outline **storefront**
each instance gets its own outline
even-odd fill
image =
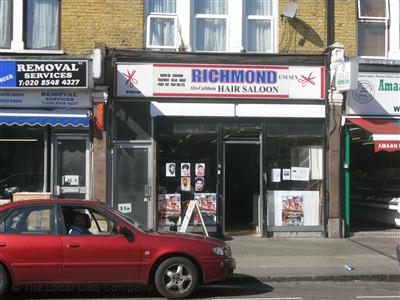
[[[128,213],[136,219],[160,230],[179,230],[186,212],[186,208],[190,200],[196,201],[209,234],[257,234],[261,236],[297,234],[321,235],[325,224],[324,175],[325,65],[324,56],[223,55],[131,52],[113,51],[112,55],[115,75],[114,92],[111,107],[112,173],[110,177],[112,188],[112,204],[123,212]],[[199,216],[194,211],[189,222],[188,232],[202,231]]]
[[[86,60],[41,60],[33,59],[17,60],[10,59],[0,61],[0,198],[4,200],[15,200],[49,198],[78,198],[89,199],[90,187],[90,136],[91,92],[89,88],[88,69],[90,63]]]
[[[400,97],[400,73],[397,67],[386,67],[382,66],[360,65],[359,80],[359,89],[347,94],[345,125],[345,155],[344,159],[345,175],[345,202],[344,211],[348,234],[354,234],[360,231],[375,231],[393,228],[400,228]]]

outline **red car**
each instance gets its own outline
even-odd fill
[[[13,285],[44,284],[129,283],[150,285],[154,284],[158,292],[163,296],[170,298],[184,298],[191,294],[199,283],[222,281],[232,274],[235,267],[235,260],[232,258],[230,248],[221,240],[197,235],[172,232],[164,233],[151,231],[125,215],[98,202],[75,200],[42,200],[9,203],[0,207],[0,296],[6,293],[8,288]]]

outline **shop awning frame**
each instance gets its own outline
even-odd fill
[[[375,152],[384,151],[391,152],[400,151],[400,119],[392,118],[376,118],[346,117],[346,121],[347,121],[371,133],[374,146]]]
[[[68,110],[62,109],[54,110],[22,109],[0,109],[0,125],[8,125],[10,126],[15,125],[22,126],[26,125],[31,126],[60,126],[65,127],[69,126],[76,127],[90,127],[90,111],[85,109],[79,110]]]

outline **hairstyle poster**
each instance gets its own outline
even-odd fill
[[[189,177],[181,177],[181,190],[187,192],[185,191],[190,191],[191,189],[191,178]]]
[[[204,177],[196,177],[195,180],[195,184],[194,182],[195,188],[195,192],[201,192],[203,191],[205,182]]]
[[[303,200],[303,196],[301,195],[289,195],[291,196],[284,195],[282,198],[282,225],[285,226],[291,226],[304,225],[304,219]]]
[[[190,173],[190,165],[192,164],[188,163],[181,163],[181,177],[184,177],[191,176]]]
[[[159,222],[159,226],[169,226],[174,224],[179,226],[181,222],[181,195],[177,193],[174,194],[162,194],[158,195],[158,200]]]
[[[203,220],[204,218],[205,225],[216,225],[217,215],[217,200],[216,193],[195,193],[194,195],[194,199],[197,203],[199,207],[202,214]]]
[[[205,163],[196,163],[195,166],[195,176],[198,177],[204,177],[205,175]]]
[[[166,163],[166,177],[175,177],[176,171],[176,164],[174,163]]]

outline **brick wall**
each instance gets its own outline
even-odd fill
[[[346,56],[353,57],[357,56],[357,38],[356,34],[357,22],[357,7],[356,0],[342,0],[338,1],[335,1],[335,19],[334,23],[335,33],[335,41],[339,42],[343,44],[345,48],[345,52]]]
[[[327,24],[326,24],[328,0],[296,0],[297,7],[296,18],[289,20],[282,19],[278,21],[278,51],[281,53],[297,53],[302,54],[321,53],[326,49],[327,45]],[[336,0],[334,3],[334,30],[335,32],[334,41],[344,44],[345,50],[347,56],[356,56],[356,0]],[[283,9],[288,3],[292,3],[292,0],[279,0],[279,15],[282,15]]]
[[[108,47],[123,48],[143,48],[143,0],[62,0],[61,21],[61,46],[65,53],[71,55],[90,53],[96,42],[104,42]]]

